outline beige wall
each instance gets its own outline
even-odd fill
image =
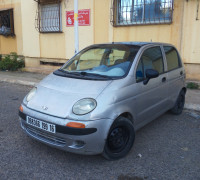
[[[94,41],[95,43],[99,43],[117,41],[144,41],[151,42],[149,41],[158,42],[165,42],[174,44],[178,49],[181,49],[181,45],[180,43],[181,37],[182,21],[184,5],[184,1],[182,0],[175,0],[174,7],[175,10],[173,16],[173,23],[169,25],[147,25],[135,26],[115,27],[111,26],[110,21],[110,11],[111,1],[105,0],[94,0],[94,35]]]
[[[33,57],[40,57],[40,46],[39,33],[36,31],[35,26],[35,19],[37,7],[37,3],[35,1],[31,0],[21,0],[21,7],[22,17],[21,15],[22,23],[23,41],[23,54],[24,56]]]
[[[24,43],[23,54],[28,57],[52,58],[57,59],[67,59],[71,58],[74,54],[74,27],[66,27],[66,11],[70,11],[74,9],[74,5],[73,1],[69,0],[63,0],[61,4],[62,8],[62,33],[39,33],[35,28],[35,18],[37,7],[37,3],[34,1],[21,0],[22,4],[22,13],[23,41]],[[93,26],[93,0],[85,0],[83,1],[79,1],[79,9],[91,9],[91,26],[83,26],[79,27],[79,40],[80,50],[86,46],[94,43]]]
[[[0,1],[0,10],[3,9],[8,9],[13,8],[14,10],[14,23],[15,37],[5,37],[1,35],[0,36],[0,54],[8,54],[12,52],[15,52],[21,55],[22,55],[23,44],[22,37],[22,33],[21,16],[21,5],[20,0],[13,0],[11,1],[4,0]]]
[[[149,41],[158,42],[162,42],[171,43],[175,45],[179,50],[180,48],[180,38],[181,34],[180,31],[182,27],[181,20],[182,20],[183,4],[183,0],[175,0],[174,4],[174,8],[175,10],[173,16],[173,23],[169,25],[168,24],[162,25],[148,25],[121,27],[114,27],[113,30],[114,41],[144,41],[151,42]]]
[[[81,1],[79,0],[79,4],[78,8],[81,9],[90,9],[91,11],[91,25],[89,26],[79,26],[79,48],[80,50],[89,45],[94,44],[94,5],[94,1],[92,0],[83,0]],[[66,36],[65,35],[66,49],[66,57],[67,59],[71,58],[74,54],[75,49],[74,46],[74,27],[66,27],[66,19],[65,14],[64,17],[63,30]],[[74,4],[73,0],[65,0],[65,9],[64,15],[65,13],[66,11],[70,11],[74,9]]]
[[[188,2],[184,2],[184,10],[182,36],[181,53],[183,60],[185,64],[186,72],[187,79],[198,80],[200,80],[200,3],[199,6],[199,10],[197,13],[198,5],[198,1],[194,0],[192,0]]]
[[[65,53],[65,34],[63,33],[56,33],[51,34],[47,33],[48,34],[40,34],[40,57],[51,58],[57,58],[62,59],[66,58]]]
[[[94,43],[104,43],[109,41],[109,36],[110,36],[109,32],[110,20],[110,6],[111,2],[108,0],[104,0],[98,1],[100,0],[95,0],[94,3]]]
[[[65,41],[66,37],[65,28],[65,13],[66,5],[65,1],[62,1],[61,5],[62,9],[62,31],[64,32],[60,33],[41,33],[39,34],[40,46],[40,57],[47,58],[64,59],[66,59],[66,45]],[[36,1],[35,4],[37,4]]]
[[[200,12],[197,15],[197,1],[193,0],[194,1],[186,2],[185,1],[184,16],[183,28],[182,55],[185,63],[196,63],[200,64]],[[199,11],[200,11],[200,7],[199,6]],[[198,18],[198,20],[195,19]]]
[[[200,20],[196,20],[197,16],[197,0],[192,0],[188,1],[184,0],[174,0],[173,24],[167,25],[152,25],[120,27],[113,27],[110,23],[110,12],[111,0],[79,0],[79,9],[91,9],[91,26],[79,26],[79,46],[80,50],[89,45],[96,43],[105,43],[115,41],[142,41],[165,42],[175,45],[181,53],[182,58],[186,64],[186,68],[189,78],[195,77],[199,77],[200,67]],[[67,59],[71,58],[74,54],[74,27],[66,27],[66,11],[70,11],[74,9],[74,0],[62,0],[62,33],[50,33],[46,34],[40,33],[35,29],[35,19],[37,8],[37,3],[32,0],[11,0],[13,1],[2,0],[0,3],[0,9],[9,8],[14,7],[14,20],[16,37],[12,38],[11,37],[7,38],[0,36],[0,54],[6,54],[12,52],[16,52],[25,56],[26,60],[28,66],[38,67],[40,59],[46,59],[52,62],[59,60],[63,62]],[[200,19],[200,8],[199,10],[198,18]],[[196,64],[195,68],[191,65]]]

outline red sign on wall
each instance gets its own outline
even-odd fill
[[[90,9],[85,9],[83,10],[79,10],[78,13],[78,18],[79,26],[90,26]],[[74,26],[74,11],[66,11],[66,26]]]

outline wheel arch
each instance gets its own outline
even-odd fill
[[[181,91],[184,91],[185,95],[187,91],[187,90],[186,86],[185,88],[184,86]]]
[[[116,119],[112,122],[114,123],[115,121],[116,120],[120,117],[124,117],[131,121],[134,126],[134,118],[130,112],[124,112],[120,114],[115,118]]]

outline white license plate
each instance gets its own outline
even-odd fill
[[[31,125],[32,126],[36,127],[45,131],[47,131],[51,133],[56,133],[56,126],[53,124],[47,123],[40,120],[38,120],[34,118],[27,116],[26,120],[27,124]]]

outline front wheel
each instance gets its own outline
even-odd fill
[[[110,129],[106,142],[104,149],[103,155],[106,159],[111,160],[116,160],[123,157],[128,154],[133,145],[135,137],[135,133],[134,128],[132,122],[128,119],[124,117],[119,117],[113,124]]]
[[[185,101],[185,92],[182,90],[179,94],[179,95],[176,102],[175,106],[170,110],[171,112],[172,113],[176,115],[178,115],[182,113],[184,107]]]

